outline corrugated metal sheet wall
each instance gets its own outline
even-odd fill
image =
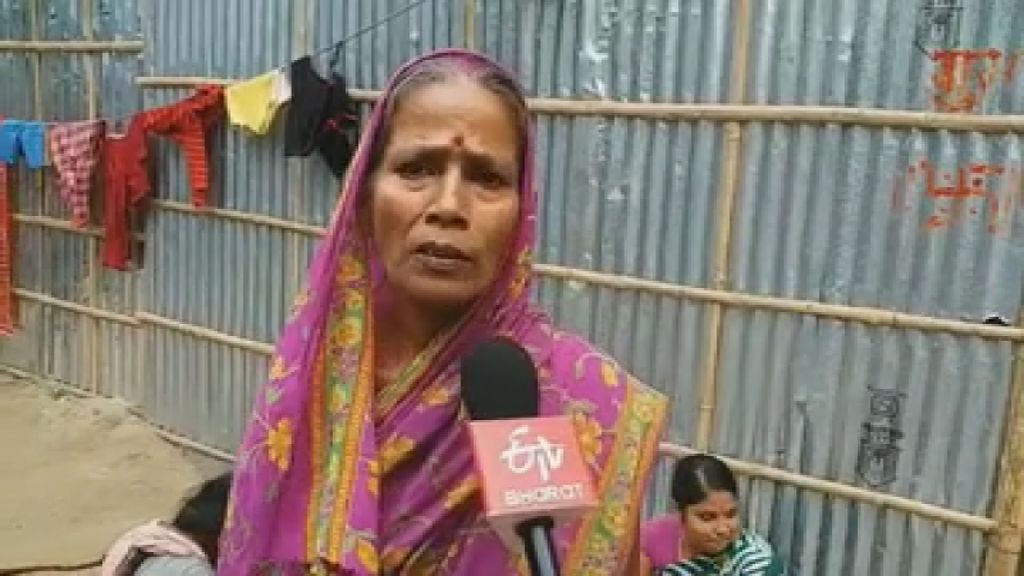
[[[991,313],[1016,320],[1021,301],[1020,135],[780,123],[748,123],[744,129],[726,275],[727,287],[737,291],[975,321]],[[1013,352],[1010,343],[744,308],[725,310],[717,367],[718,405],[711,447],[717,452],[850,484],[866,483],[858,462],[863,426],[887,414],[901,436],[884,491],[980,515],[990,513]],[[1024,114],[1024,66],[1014,69],[1024,52],[1024,4],[1011,0],[965,0],[943,15],[938,2],[803,0],[753,2],[744,102],[919,109],[971,105],[977,114]],[[142,75],[238,78],[253,75],[358,31],[406,4],[395,0],[257,0],[99,0],[71,2],[0,0],[2,39],[32,38],[33,14],[40,39],[136,39],[145,40],[144,56],[42,54],[39,93],[33,93],[33,56],[0,51],[0,114],[56,120],[86,117],[86,66],[97,74],[99,114],[108,116],[175,101],[184,89],[138,89],[134,79]],[[543,114],[537,124],[543,211],[540,261],[695,286],[712,286],[725,132],[723,123]],[[142,311],[255,341],[273,342],[313,247],[314,238],[271,227],[156,208],[145,221],[143,270],[116,274],[97,267],[90,237],[27,225],[18,226],[18,286],[29,290],[130,315]],[[643,102],[724,103],[729,96],[736,3],[723,0],[476,0],[473,43],[517,69],[532,96]],[[156,422],[202,442],[233,449],[266,369],[266,356],[149,323],[129,327],[22,300],[23,333],[0,344],[0,361],[140,403]],[[772,539],[798,574],[975,574],[984,547],[979,533],[761,480],[745,483],[748,520]],[[705,330],[710,304],[546,278],[538,295],[560,322],[590,336],[673,399],[672,441],[696,442],[701,373],[708,359]],[[337,184],[317,158],[284,161],[280,133],[261,139],[226,130],[213,147],[217,206],[322,226],[334,202]],[[436,47],[466,44],[464,0],[431,0],[345,45],[339,67],[354,87],[377,88],[403,60]],[[989,204],[958,206],[926,195],[916,175],[971,173],[973,169],[1005,199],[997,214]],[[966,71],[972,93],[953,93],[938,78],[953,53],[923,54],[945,48],[999,50],[998,62]],[[19,213],[66,218],[50,180],[23,172],[17,198]],[[160,198],[187,203],[188,187],[181,156],[173,145],[160,147],[156,172]],[[655,487],[663,496],[667,479],[662,472]]]

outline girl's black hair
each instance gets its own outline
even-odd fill
[[[683,510],[688,506],[702,502],[713,491],[726,491],[738,497],[738,489],[735,476],[725,463],[716,457],[706,454],[696,454],[682,458],[678,461],[675,467],[672,480],[672,497],[679,510]]]
[[[192,496],[186,499],[172,522],[173,526],[180,531],[195,536],[210,538],[218,538],[222,530],[227,509],[232,480],[232,473],[224,473],[203,483]]]

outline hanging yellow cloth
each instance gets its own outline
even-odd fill
[[[234,125],[242,127],[255,134],[262,135],[267,133],[281,104],[287,100],[286,94],[281,88],[288,83],[281,70],[276,70],[229,86],[225,91],[225,99],[229,120]]]

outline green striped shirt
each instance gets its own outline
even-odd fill
[[[661,569],[660,576],[785,576],[785,570],[780,560],[774,553],[769,543],[759,536],[749,532],[743,534],[723,553],[715,557],[699,557],[673,564]]]

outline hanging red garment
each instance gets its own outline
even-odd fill
[[[0,162],[0,335],[9,335],[14,332],[16,315],[14,295],[13,264],[14,249],[13,244],[12,219],[9,202],[11,185],[11,179],[7,163]]]
[[[223,89],[217,86],[199,87],[194,95],[176,103],[142,112],[133,117],[122,136],[110,135],[104,142],[103,174],[105,190],[105,236],[103,262],[105,267],[121,270],[129,269],[131,254],[130,214],[132,210],[141,208],[152,190],[148,172],[148,134],[154,134],[169,137],[182,147],[190,180],[193,206],[204,207],[209,206],[209,178],[207,136],[210,129],[225,116]]]
[[[131,253],[130,230],[130,210],[139,208],[150,193],[151,189],[146,163],[148,154],[144,118],[140,115],[132,119],[126,132],[122,136],[108,135],[104,143],[105,233],[103,265],[109,268],[127,271]]]
[[[190,178],[193,206],[206,208],[209,204],[209,182],[208,153],[206,135],[225,115],[223,88],[219,86],[203,86],[198,88],[195,94],[177,103],[140,113],[136,118],[142,121],[146,132],[169,137],[179,144],[182,148]]]

